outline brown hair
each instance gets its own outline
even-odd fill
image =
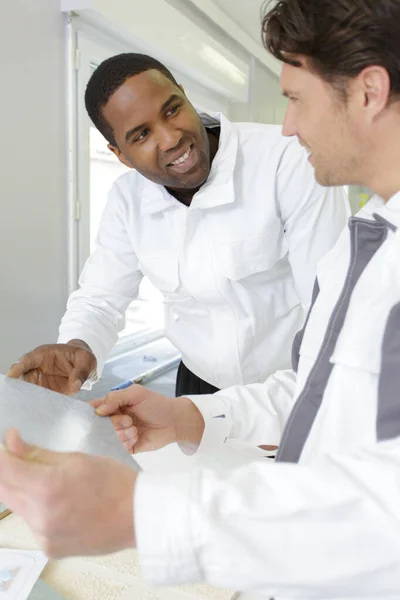
[[[262,29],[264,46],[279,60],[297,66],[301,64],[290,55],[303,55],[308,58],[310,67],[326,81],[340,88],[345,88],[349,79],[355,77],[367,66],[376,65],[385,68],[390,76],[392,96],[400,95],[400,0],[280,0],[263,17]],[[270,0],[263,5],[267,11]]]

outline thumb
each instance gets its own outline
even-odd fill
[[[11,430],[6,431],[4,439],[4,445],[7,451],[15,456],[19,458],[23,458],[24,454],[29,451],[29,445],[24,442],[21,437],[18,431],[14,429],[9,429]]]
[[[77,393],[81,388],[87,379],[89,374],[88,369],[74,368],[71,373],[69,377],[69,382],[70,388],[73,393]]]
[[[115,413],[124,407],[132,407],[143,402],[142,393],[143,387],[138,385],[133,385],[125,389],[108,393],[105,397],[97,400],[91,405],[96,409],[96,413],[101,416],[108,416]]]
[[[90,405],[94,408],[96,409],[101,406],[104,402],[104,397],[100,398],[99,398],[91,400],[87,403]]]
[[[14,429],[11,429],[6,432],[4,439],[4,445],[6,450],[12,455],[22,460],[29,462],[35,462],[45,464],[53,464],[57,462],[57,453],[52,452],[27,443],[22,439],[18,431]]]
[[[124,403],[120,401],[119,395],[116,391],[115,393],[111,392],[104,397],[95,400],[89,403],[95,408],[96,413],[100,416],[108,416],[113,414],[117,412]]]

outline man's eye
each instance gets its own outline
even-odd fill
[[[175,105],[177,106],[174,106],[169,109],[168,110],[166,114],[168,116],[170,116],[174,114],[178,111],[179,107],[179,105]]]
[[[135,138],[134,138],[133,142],[136,142],[141,141],[146,138],[149,132],[148,130],[144,130]]]

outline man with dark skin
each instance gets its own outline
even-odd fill
[[[90,118],[109,142],[108,147],[131,171],[115,182],[100,226],[97,247],[85,266],[80,281],[80,289],[72,294],[60,330],[59,343],[39,347],[21,358],[9,371],[9,375],[67,394],[76,394],[89,377],[93,382],[100,376],[104,362],[122,327],[126,308],[137,295],[141,278],[146,274],[165,297],[165,334],[181,352],[183,359],[178,371],[176,395],[214,393],[223,386],[264,381],[274,370],[289,366],[291,341],[302,325],[310,299],[317,261],[333,246],[349,214],[343,188],[322,189],[316,182],[305,152],[294,140],[285,140],[278,126],[230,123],[225,117],[202,119],[166,67],[146,55],[124,54],[108,59],[94,72],[84,97]]]

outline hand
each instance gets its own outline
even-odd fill
[[[15,430],[8,431],[4,440],[6,452],[0,452],[0,496],[3,502],[28,523],[43,550],[49,557],[60,558],[66,556],[110,553],[122,549],[134,546],[133,496],[137,474],[134,470],[111,459],[76,453],[56,453],[25,444]]]
[[[121,441],[130,452],[136,453],[156,450],[177,441],[199,444],[204,430],[204,420],[197,408],[188,398],[170,398],[152,391],[140,385],[133,385],[123,390],[111,392],[104,397],[93,401],[89,403],[96,408],[97,415],[110,416],[117,434]]]
[[[77,393],[90,374],[96,369],[97,363],[95,356],[87,344],[80,340],[73,340],[65,344],[42,345],[25,355],[16,363],[12,366],[7,375],[14,378],[22,378],[26,381],[66,395],[71,395]]]
[[[176,441],[174,399],[162,395],[147,389],[140,385],[133,385],[123,390],[111,392],[104,397],[90,402],[100,416],[110,416],[115,429],[118,436],[129,452],[144,452],[158,449]]]

